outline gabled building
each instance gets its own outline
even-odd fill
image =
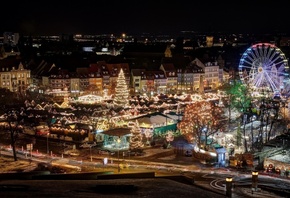
[[[193,70],[191,69],[185,68],[187,69],[177,69],[177,93],[192,93],[193,91]]]
[[[95,72],[93,73],[89,73],[88,76],[89,84],[87,88],[85,89],[85,93],[91,94],[102,95],[103,93],[103,79],[101,73],[102,72]]]
[[[193,92],[197,92],[199,90],[200,86],[200,80],[202,76],[203,78],[204,74],[204,70],[202,68],[195,64],[191,63],[190,66],[191,70],[192,68],[193,74]]]
[[[132,78],[131,84],[133,87],[135,93],[142,94],[146,94],[152,96],[155,94],[166,94],[167,83],[167,79],[165,75],[164,71],[160,70],[149,71],[144,69],[134,69],[132,70],[131,71],[131,80]]]
[[[141,72],[141,80],[140,84],[142,88],[142,93],[144,93],[148,96],[153,96],[154,94],[155,89],[154,80],[155,79],[154,74],[152,71],[147,71],[147,70],[143,72]]]
[[[78,75],[76,74],[78,73],[73,72],[71,73],[70,74],[70,90],[71,96],[79,96],[80,94],[80,79]]]
[[[154,76],[154,90],[156,94],[165,94],[166,92],[167,86],[166,88],[167,83],[167,79],[165,75],[164,71],[160,70],[156,70],[158,71],[152,71],[152,73]]]
[[[167,83],[166,86],[167,88],[166,93],[169,94],[175,94],[177,90],[177,70],[175,68],[173,63],[163,63],[162,65],[161,63],[160,70],[162,70],[164,72],[167,79]]]
[[[200,67],[201,67],[204,72],[204,82],[203,82],[205,91],[206,90],[209,89],[216,89],[223,81],[223,69],[219,66],[217,61],[208,61],[204,63],[198,59],[196,57],[196,59],[192,61],[192,64],[196,65]]]
[[[146,92],[147,86],[146,77],[146,73],[145,75],[146,70],[144,69],[132,69],[131,72],[131,86],[135,94],[138,94]],[[142,82],[143,79],[143,84]]]
[[[12,92],[17,92],[21,94],[25,95],[26,91],[26,89],[30,86],[31,82],[31,71],[27,69],[26,70],[21,62],[20,62],[17,68],[15,66],[9,67],[2,67],[2,69],[0,73],[0,87],[3,88],[10,90]]]

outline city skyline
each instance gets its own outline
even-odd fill
[[[6,2],[1,3],[4,8],[9,8],[11,13],[2,17],[0,32],[18,32],[22,34],[37,35],[57,35],[62,33],[69,34],[108,34],[112,33],[117,34],[121,33],[136,34],[148,33],[157,34],[177,34],[182,31],[230,32],[237,33],[258,33],[289,32],[287,12],[289,2],[283,2],[280,0],[268,3],[256,1],[252,3],[250,0],[229,2],[223,0],[216,2],[199,1],[189,2],[184,0],[171,2],[163,1],[122,1],[112,0],[108,2],[104,0],[95,2],[81,1],[83,2],[59,1],[52,0],[46,3],[39,4],[32,2],[16,1],[12,3]]]

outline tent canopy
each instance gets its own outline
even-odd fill
[[[156,112],[154,113],[148,114],[146,115],[131,119],[133,121],[138,120],[139,124],[141,125],[143,123],[149,125],[163,125],[165,123],[172,123],[174,122],[173,119],[166,115],[158,112]]]
[[[129,128],[112,128],[114,129],[110,129],[106,131],[101,132],[104,133],[102,134],[113,136],[120,136],[118,137],[126,135],[131,134],[131,129]]]

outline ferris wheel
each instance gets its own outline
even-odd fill
[[[280,93],[284,88],[284,83],[287,78],[289,78],[288,69],[289,69],[288,62],[283,52],[277,47],[273,44],[267,43],[259,43],[253,45],[246,50],[243,54],[240,60],[239,65],[239,75],[242,82],[250,86],[252,90],[259,91],[263,90],[267,90],[273,93]]]

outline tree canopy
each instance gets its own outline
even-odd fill
[[[186,106],[182,120],[177,126],[181,133],[187,140],[188,142],[193,143],[201,144],[201,140],[203,135],[205,138],[205,145],[208,144],[206,138],[216,133],[224,131],[225,125],[226,127],[227,120],[224,114],[223,108],[217,106],[215,102],[209,101],[199,101]]]
[[[249,112],[251,107],[252,95],[251,97],[250,92],[248,86],[239,81],[234,81],[234,82],[229,84],[226,89],[226,93],[230,96],[230,100],[229,104],[230,104],[232,108],[234,108],[240,112],[243,113]]]

